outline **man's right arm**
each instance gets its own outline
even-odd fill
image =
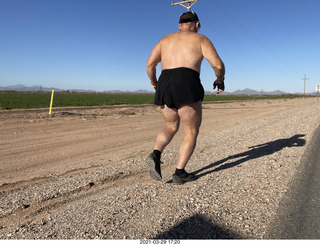
[[[156,71],[156,67],[159,62],[161,61],[160,42],[158,42],[152,51],[147,61],[146,65],[147,73],[151,82],[152,85],[155,86],[157,85]]]

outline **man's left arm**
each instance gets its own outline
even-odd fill
[[[209,39],[204,36],[203,35],[202,42],[202,48],[203,56],[207,59],[214,71],[217,78],[213,85],[214,90],[217,86],[218,88],[217,94],[221,93],[225,89],[224,85],[225,67],[217,52],[212,43]]]
[[[161,60],[160,43],[161,42],[158,42],[152,51],[147,61],[146,65],[147,73],[151,82],[151,84],[155,87],[157,86],[156,69],[156,67]]]

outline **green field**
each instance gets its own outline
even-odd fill
[[[121,94],[99,93],[77,93],[57,92],[54,94],[53,107],[85,106],[105,106],[110,105],[133,104],[153,104],[154,94],[127,94],[125,93]],[[37,108],[47,108],[50,106],[51,92],[0,92],[0,110],[22,109]],[[205,95],[204,102],[239,100],[249,100],[272,99],[281,99],[285,98],[287,99],[300,97],[302,96],[296,95],[266,96],[233,95]]]

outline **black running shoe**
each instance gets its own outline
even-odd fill
[[[146,163],[149,169],[148,170],[150,177],[155,180],[160,181],[162,180],[161,171],[161,166],[160,168],[161,163],[160,159],[156,157],[154,153],[151,153],[145,160]]]
[[[173,174],[172,183],[177,185],[181,185],[187,182],[193,181],[196,180],[196,175],[191,173],[188,173],[185,171],[182,176],[178,176],[177,174]]]

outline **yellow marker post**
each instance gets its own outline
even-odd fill
[[[51,98],[50,107],[49,114],[51,117],[52,106],[53,102],[54,90],[52,90]]]

